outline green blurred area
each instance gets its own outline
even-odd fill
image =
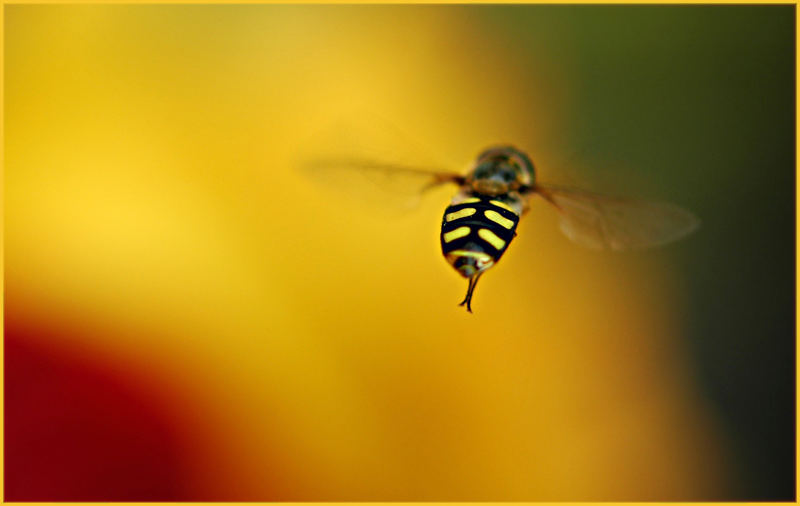
[[[564,134],[584,165],[596,167],[595,179],[646,181],[661,196],[667,195],[696,212],[704,224],[696,236],[670,249],[688,295],[684,316],[686,346],[693,352],[695,373],[703,392],[727,426],[738,477],[727,500],[793,500],[795,496],[795,321],[794,317],[795,201],[795,6],[699,6],[520,6],[469,8],[475,19],[491,20],[491,32],[507,31],[507,42],[521,44],[520,55],[546,52],[565,69],[571,88],[571,111]]]

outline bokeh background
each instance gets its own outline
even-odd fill
[[[5,5],[5,500],[790,500],[794,498],[794,74],[794,6],[549,6]],[[512,141],[533,155],[543,180],[672,201],[695,211],[704,222],[699,233],[661,250],[609,255],[580,249],[559,235],[554,212],[537,200],[508,253],[478,287],[472,316],[457,306],[467,285],[440,257],[438,227],[451,190],[433,190],[415,211],[388,218],[376,206],[372,186],[332,190],[295,168],[295,157],[313,151],[315,134],[340,120],[364,123],[364,111],[375,113],[462,168],[487,144]],[[399,141],[380,146],[402,156],[411,146]]]

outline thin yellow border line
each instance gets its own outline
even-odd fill
[[[65,0],[0,0],[0,95],[0,138],[3,142],[0,152],[0,166],[2,170],[3,211],[3,224],[0,228],[0,258],[3,275],[0,303],[4,309],[5,279],[4,244],[5,220],[5,86],[5,5],[83,5],[87,4],[134,5],[158,5],[177,4],[190,5],[283,4],[292,3],[309,5],[322,4],[381,4],[385,5],[430,4],[561,4],[586,5],[797,5],[797,0],[781,0],[765,2],[738,0],[715,0],[700,2],[689,0],[674,0],[670,2],[662,2],[655,0],[640,0],[635,2],[622,0],[612,1],[586,0],[581,1],[555,0],[541,2],[518,0],[459,1],[455,0],[423,1],[379,1],[353,0],[346,2],[338,0],[324,0],[312,2],[296,2],[261,0],[241,0],[229,2],[209,0],[138,0],[134,1],[114,0],[87,0],[76,2]],[[437,503],[433,502],[332,502],[113,502],[122,505],[167,505],[182,504],[197,505],[220,504],[224,505],[247,504],[290,504],[294,506],[336,504],[352,504],[362,506],[385,504],[408,505],[462,504],[528,504],[545,505],[596,504],[600,505],[623,504],[630,506],[654,504],[645,502],[464,502]],[[799,93],[797,85],[800,80],[800,57],[797,51],[800,44],[797,28],[800,24],[800,13],[795,8],[795,47],[796,51],[795,100],[795,197],[796,238],[795,245],[795,281],[796,315],[800,315],[800,296],[797,289],[800,278],[800,240],[800,199],[800,180],[798,176],[797,163],[800,158],[800,132],[797,127]],[[27,506],[50,505],[79,505],[96,506],[95,502],[5,502],[4,471],[4,422],[0,426],[0,470],[0,501],[4,504],[18,504]],[[796,386],[795,479],[795,502],[755,502],[779,505],[797,504],[800,479],[800,466],[798,462],[800,447],[797,436],[800,432],[800,418],[796,415],[800,389],[800,375],[795,373]],[[0,346],[0,398],[0,419],[4,420],[4,393],[5,389],[4,360],[4,346]],[[702,505],[741,504],[738,502],[686,502],[660,501],[656,504]],[[800,348],[797,341],[797,320],[795,334],[796,353],[795,364],[800,364]],[[4,344],[4,310],[0,316]]]
[[[797,290],[797,273],[800,268],[800,256],[798,256],[798,237],[800,237],[800,214],[798,214],[798,195],[800,195],[800,187],[797,166],[797,147],[800,142],[800,133],[798,133],[797,116],[798,110],[797,103],[798,89],[797,84],[800,79],[800,73],[797,69],[800,65],[800,58],[798,58],[797,49],[800,42],[797,31],[798,22],[800,18],[796,5],[794,11],[794,84],[795,88],[794,95],[794,174],[794,196],[795,214],[794,221],[795,227],[794,244],[794,285],[795,317],[794,348],[795,356],[794,360],[795,368],[794,378],[795,382],[794,395],[794,421],[795,425],[794,436],[794,497],[796,502],[798,498],[798,482],[800,482],[800,465],[798,465],[797,458],[800,447],[797,440],[800,433],[800,425],[797,414],[798,398],[798,391],[800,391],[800,382],[798,376],[797,366],[800,362],[800,353],[797,340],[797,318],[800,313],[800,297]]]
[[[357,0],[352,0],[344,2],[340,0],[318,0],[311,2],[296,2],[284,0],[238,0],[229,2],[214,0],[173,0],[169,1],[155,0],[83,0],[78,2],[66,0],[2,0],[3,5],[44,5],[49,4],[72,5],[105,4],[116,5],[132,5],[147,4],[170,5],[178,4],[189,5],[200,5],[277,4],[284,5],[288,4],[317,5],[331,4],[350,5],[450,5],[472,4],[501,5],[518,4],[523,5],[552,4],[589,5],[796,5],[798,0],[773,0],[762,2],[750,0],[711,0],[700,2],[693,0],[675,0],[668,2],[664,2],[657,0],[640,0],[636,1],[624,0],[557,0],[545,1],[509,0],[417,0],[409,1],[387,0],[383,1]]]
[[[0,141],[0,169],[2,173],[2,180],[0,184],[2,191],[2,225],[0,225],[0,258],[3,276],[2,281],[2,289],[0,293],[0,304],[2,304],[2,311],[0,311],[0,320],[2,336],[2,346],[0,346],[0,395],[0,437],[0,500],[5,503],[5,484],[4,480],[5,474],[5,449],[4,445],[5,439],[5,400],[4,396],[5,388],[4,350],[5,336],[5,300],[4,296],[5,292],[5,198],[5,118],[4,112],[5,98],[5,5],[0,6],[0,119]]]

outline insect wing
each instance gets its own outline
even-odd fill
[[[374,115],[362,111],[346,119],[341,119],[309,139],[297,159],[297,165],[308,178],[319,185],[339,192],[342,196],[371,204],[377,210],[407,210],[418,204],[424,191],[437,185],[450,182],[458,184],[464,180],[462,176],[446,168],[454,165],[444,163],[390,123]]]
[[[681,238],[695,230],[699,225],[699,221],[694,214],[678,206],[668,203],[611,197],[579,190],[542,185],[537,185],[536,192],[556,207],[560,215],[560,229],[569,239],[578,244],[592,249],[621,250],[643,249],[663,245]]]
[[[463,177],[455,173],[424,168],[410,167],[363,159],[349,158],[321,158],[305,162],[302,167],[316,182],[330,188],[337,188],[352,196],[359,194],[362,200],[377,200],[383,205],[400,206],[413,209],[426,190],[445,183],[462,184]]]

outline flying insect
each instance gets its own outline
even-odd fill
[[[318,160],[312,163],[316,169],[343,168],[371,173],[382,172],[391,175],[401,175],[419,182],[418,191],[452,183],[458,190],[443,214],[440,241],[444,258],[459,274],[468,280],[467,292],[460,305],[472,312],[471,304],[477,283],[483,274],[500,260],[514,238],[520,218],[528,211],[532,197],[538,196],[558,210],[561,231],[573,242],[592,249],[619,250],[642,249],[662,245],[679,239],[695,230],[700,222],[691,212],[672,204],[613,197],[576,189],[544,184],[537,181],[535,166],[527,154],[511,145],[500,145],[487,148],[479,154],[466,174],[379,163],[372,161],[349,159]]]

